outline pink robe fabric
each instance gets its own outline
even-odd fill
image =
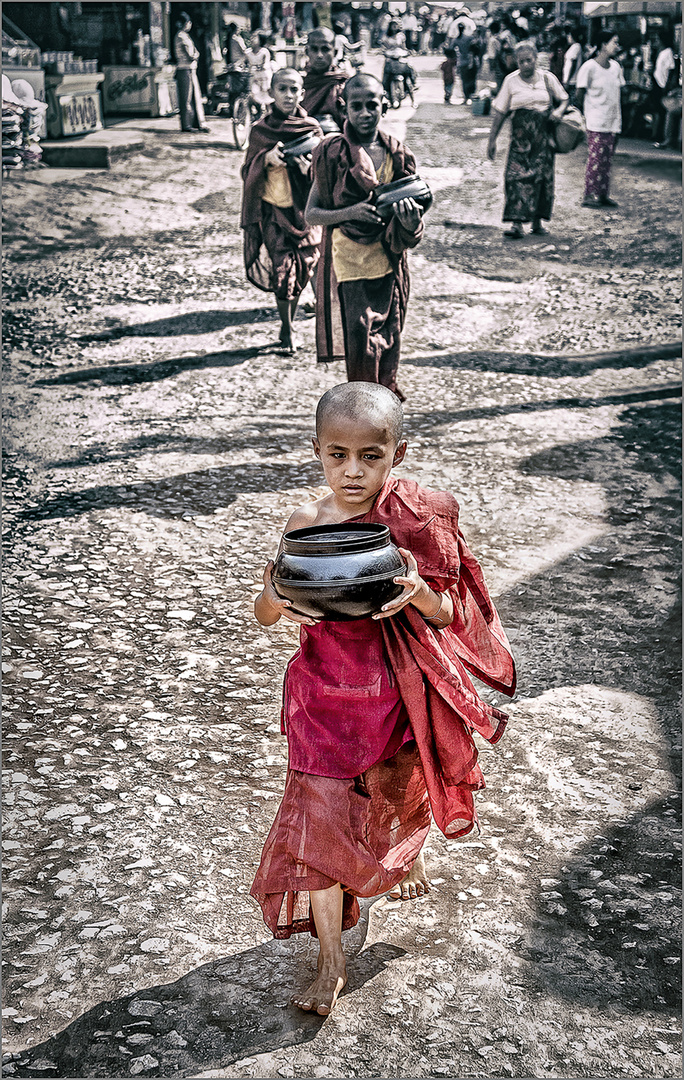
[[[345,892],[344,926],[354,925],[359,913],[353,897],[378,895],[400,881],[419,853],[429,828],[430,810],[439,829],[449,838],[468,834],[478,822],[472,793],[485,786],[472,733],[477,732],[493,744],[502,737],[507,716],[479,698],[468,672],[507,695],[515,691],[515,666],[506,637],[477,562],[458,527],[458,503],[447,493],[426,491],[412,481],[391,479],[382,488],[370,513],[359,519],[387,524],[395,544],[413,551],[421,575],[435,591],[449,591],[454,602],[454,623],[443,630],[434,630],[410,604],[398,616],[375,623],[383,637],[384,652],[347,652],[342,673],[347,685],[396,687],[403,706],[396,714],[395,727],[387,742],[391,712],[370,703],[370,696],[347,695],[346,727],[340,730],[338,713],[328,711],[331,695],[324,690],[341,682],[325,665],[325,652],[335,638],[335,624],[323,622],[313,630],[301,627],[302,646],[293,660],[295,685],[305,674],[297,668],[298,657],[316,657],[306,708],[317,720],[308,727],[306,714],[296,715],[292,742],[297,766],[291,760],[283,800],[266,843],[252,890],[275,937],[286,937],[303,929],[315,933],[307,892],[341,883]],[[360,774],[340,775],[365,762],[366,745],[382,756]],[[285,679],[283,718],[286,728],[292,714],[288,681],[293,675],[290,667]],[[381,721],[366,743],[363,729],[366,717]],[[402,740],[392,757],[383,756]],[[321,776],[322,766],[333,774]]]

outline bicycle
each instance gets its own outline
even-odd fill
[[[251,94],[251,76],[249,71],[229,67],[225,72],[218,75],[211,86],[208,97],[206,111],[208,115],[219,115],[227,113],[232,122],[233,140],[238,149],[243,149],[247,146],[253,120],[261,113]]]

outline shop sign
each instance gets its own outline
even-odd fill
[[[102,125],[102,119],[99,93],[81,93],[67,96],[59,96],[59,102],[63,135],[79,134],[100,129]]]
[[[127,74],[106,72],[105,92],[107,104],[113,108],[117,107],[148,107],[154,103],[154,97],[153,72],[149,71],[143,74],[136,70]]]

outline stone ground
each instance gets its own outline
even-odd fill
[[[680,379],[678,359],[680,171],[678,158],[625,142],[614,166],[618,210],[599,214],[579,208],[585,150],[557,160],[557,205],[549,236],[506,246],[500,224],[505,136],[494,166],[483,160],[488,121],[441,103],[435,58],[427,58],[417,111],[404,107],[387,119],[408,140],[436,194],[424,242],[412,257],[413,288],[402,358],[409,450],[402,474],[458,494],[465,532],[483,564],[515,648],[521,676],[505,741],[481,751],[488,787],[479,799],[482,835],[451,843],[435,832],[427,845],[434,890],[419,902],[365,902],[362,923],[347,935],[352,978],[332,1018],[304,1016],[287,1003],[292,986],[304,984],[316,959],[311,939],[273,943],[246,895],[283,783],[287,752],[278,725],[281,678],[297,637],[291,625],[262,630],[250,615],[261,572],[292,506],[321,492],[322,479],[308,445],[316,399],[345,372],[315,365],[312,320],[300,318],[301,350],[290,360],[274,354],[274,303],[243,280],[238,226],[240,153],[228,148],[225,121],[213,120],[211,136],[180,137],[171,121],[141,121],[145,151],[100,172],[47,170],[5,183],[5,854],[5,1074],[10,1076],[377,1077],[676,1077],[680,1069],[678,588]]]

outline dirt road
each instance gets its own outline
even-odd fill
[[[240,153],[227,149],[224,122],[213,120],[211,136],[179,136],[167,122],[141,122],[146,150],[105,172],[36,174],[6,183],[5,468],[5,1073],[10,1076],[433,1077],[676,1077],[680,1072],[678,609],[680,369],[670,344],[678,338],[680,180],[676,158],[652,161],[638,144],[624,145],[615,165],[616,212],[580,209],[584,149],[559,161],[552,235],[510,246],[500,237],[504,137],[496,165],[483,161],[488,121],[439,103],[439,83],[425,70],[418,109],[394,114],[436,195],[425,239],[412,258],[413,285],[402,365],[409,449],[401,474],[458,495],[464,531],[483,563],[520,664],[507,738],[480,757],[489,786],[478,800],[482,835],[451,843],[435,832],[427,843],[433,891],[416,903],[374,901],[348,939],[351,981],[331,1019],[303,1016],[287,1003],[316,960],[313,941],[272,942],[246,895],[283,783],[287,752],[278,726],[281,676],[297,637],[288,625],[263,631],[249,614],[259,578],[291,507],[322,488],[309,445],[315,401],[344,371],[315,365],[312,320],[299,318],[300,352],[286,360],[266,347],[277,337],[274,305],[244,282],[238,222]]]

